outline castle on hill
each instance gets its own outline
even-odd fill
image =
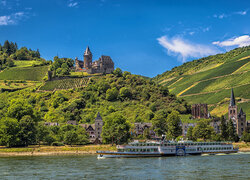
[[[84,53],[84,60],[82,61],[77,58],[75,58],[75,71],[78,72],[87,72],[88,74],[101,73],[106,73],[108,74],[113,72],[114,70],[114,63],[110,57],[111,56],[106,56],[102,55],[98,60],[92,62],[92,54],[88,46],[87,47]]]

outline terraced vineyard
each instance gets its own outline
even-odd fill
[[[58,80],[48,81],[43,85],[39,88],[39,90],[52,91],[56,89],[72,89],[86,86],[89,80],[89,78],[71,78],[69,79],[64,79]]]
[[[238,106],[243,108],[244,112],[246,112],[249,120],[250,114],[250,47],[239,48],[231,51],[222,55],[218,55],[212,56],[191,62],[186,63],[181,66],[175,68],[162,74],[153,79],[163,85],[168,86],[170,91],[180,97],[186,100],[191,104],[198,103],[205,103],[209,104],[209,109],[213,115],[225,115],[227,111],[231,88],[233,88],[236,96]],[[207,66],[203,65],[207,63]],[[222,59],[215,59],[220,58]]]
[[[48,66],[39,66],[37,67],[16,67],[8,69],[3,70],[5,71],[0,72],[0,80],[20,80],[37,81],[41,81],[47,74],[48,70]]]

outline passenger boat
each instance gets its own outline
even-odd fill
[[[224,154],[232,153],[236,153],[238,152],[238,148],[234,148],[231,142],[204,142],[182,141],[177,141],[179,142],[171,141],[151,141],[143,142],[135,141],[123,146],[119,145],[117,146],[117,150],[116,152],[110,151],[97,151],[96,153],[98,154],[98,158],[112,158],[117,157],[115,158],[128,157],[149,157],[172,156],[179,156],[192,155],[211,154],[226,153]]]

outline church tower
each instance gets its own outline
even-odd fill
[[[89,48],[89,47],[88,45],[84,53],[84,68],[87,69],[91,69],[92,63],[92,54]]]
[[[228,110],[228,116],[229,116],[228,120],[232,119],[233,122],[236,127],[238,117],[236,116],[238,116],[237,111],[237,106],[235,102],[235,99],[233,89],[231,91],[231,95],[230,102]]]
[[[101,140],[101,136],[103,124],[102,116],[101,118],[99,111],[95,120],[95,138]]]

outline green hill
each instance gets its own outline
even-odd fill
[[[233,88],[238,101],[237,103],[239,107],[243,107],[243,109],[249,118],[250,114],[250,46],[237,48],[224,54],[220,54],[200,59],[185,63],[182,65],[155,77],[154,80],[163,85],[167,86],[171,92],[186,100],[191,104],[198,103],[205,103],[209,104],[209,109],[212,115],[218,115],[218,116],[227,114],[228,103],[230,96],[230,89]]]
[[[166,115],[173,110],[177,110],[181,113],[185,113],[189,110],[186,102],[177,99],[174,95],[170,94],[167,89],[151,81],[140,76],[127,74],[123,73],[121,77],[111,74],[103,76],[98,76],[92,77],[86,82],[87,86],[68,90],[46,91],[34,91],[34,88],[28,88],[14,92],[8,92],[0,93],[0,118],[6,116],[10,104],[14,101],[20,101],[25,104],[31,105],[33,110],[41,120],[49,122],[57,122],[64,123],[70,120],[75,120],[81,123],[93,123],[97,113],[100,112],[104,119],[107,116],[113,113],[118,113],[123,115],[128,122],[152,122],[154,118]],[[52,81],[53,84],[71,81],[73,84],[77,82],[80,83],[80,77],[75,79],[68,79]],[[54,88],[54,86],[45,84],[43,87]]]

